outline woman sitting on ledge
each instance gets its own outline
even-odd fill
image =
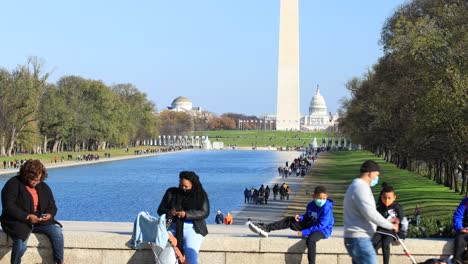
[[[44,181],[47,177],[47,173],[43,164],[38,160],[34,160],[30,159],[23,164],[20,169],[19,174],[8,180],[2,190],[2,214],[0,218],[2,229],[10,236],[13,241],[11,256],[11,264],[21,263],[21,258],[24,254],[27,248],[27,241],[31,232],[36,233],[42,233],[49,237],[51,241],[53,249],[54,263],[63,263],[64,259],[64,241],[61,226],[58,222],[54,220],[57,210],[52,192],[48,185]]]
[[[209,205],[208,196],[199,180],[198,175],[190,171],[182,171],[179,175],[179,187],[172,187],[167,190],[158,208],[158,215],[166,214],[167,219],[172,219],[172,223],[169,230],[177,239],[177,246],[184,254],[189,264],[198,264],[198,253],[204,238],[208,233],[205,220],[209,214]]]

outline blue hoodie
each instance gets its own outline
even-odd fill
[[[322,207],[317,206],[313,200],[307,205],[305,214],[300,215],[300,222],[305,221],[311,221],[311,224],[309,228],[301,230],[302,232],[302,236],[305,237],[309,236],[312,232],[321,231],[327,239],[331,235],[334,222],[333,210],[332,212],[334,202],[330,199],[328,199]]]
[[[468,210],[465,209],[468,207],[468,196],[461,201],[453,215],[453,229],[457,232],[459,232],[462,228],[467,227],[468,227]]]

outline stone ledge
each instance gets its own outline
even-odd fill
[[[200,263],[221,264],[254,263],[258,264],[267,263],[307,263],[306,246],[303,239],[296,238],[280,237],[260,238],[256,236],[235,236],[215,234],[206,237],[200,252]],[[150,250],[136,251],[128,248],[125,244],[131,237],[127,234],[122,234],[98,232],[82,232],[64,231],[65,243],[65,262],[69,264],[76,263],[152,263],[153,256]],[[423,261],[429,258],[446,258],[453,250],[453,245],[449,239],[406,239],[405,244],[417,261]],[[317,245],[317,263],[344,264],[350,264],[351,260],[348,256],[341,237],[333,237],[320,241]],[[52,252],[49,240],[46,236],[39,234],[32,234],[28,242],[28,249],[23,259],[23,263],[52,263]],[[4,232],[0,232],[0,264],[10,262],[11,241]],[[392,262],[409,262],[400,246],[391,246]]]

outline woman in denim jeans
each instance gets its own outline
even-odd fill
[[[208,233],[205,219],[209,216],[209,202],[208,197],[198,177],[194,172],[188,171],[182,171],[179,175],[179,187],[172,187],[167,190],[158,208],[158,215],[166,214],[167,219],[173,219],[169,231],[174,234],[177,239],[177,246],[184,255],[189,264],[198,264],[198,253],[204,238]]]
[[[57,210],[52,192],[48,185],[44,181],[47,177],[47,172],[43,164],[38,160],[34,160],[30,159],[22,165],[18,174],[7,181],[2,190],[2,214],[0,218],[2,229],[10,236],[13,241],[11,257],[11,264],[21,263],[21,258],[24,254],[27,248],[27,242],[31,233],[42,233],[49,237],[51,241],[53,249],[54,263],[64,263],[64,247],[63,236],[60,223],[54,220]]]

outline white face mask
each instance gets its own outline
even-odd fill
[[[373,187],[378,184],[379,178],[377,175],[376,178],[375,178],[371,181],[370,186]]]

